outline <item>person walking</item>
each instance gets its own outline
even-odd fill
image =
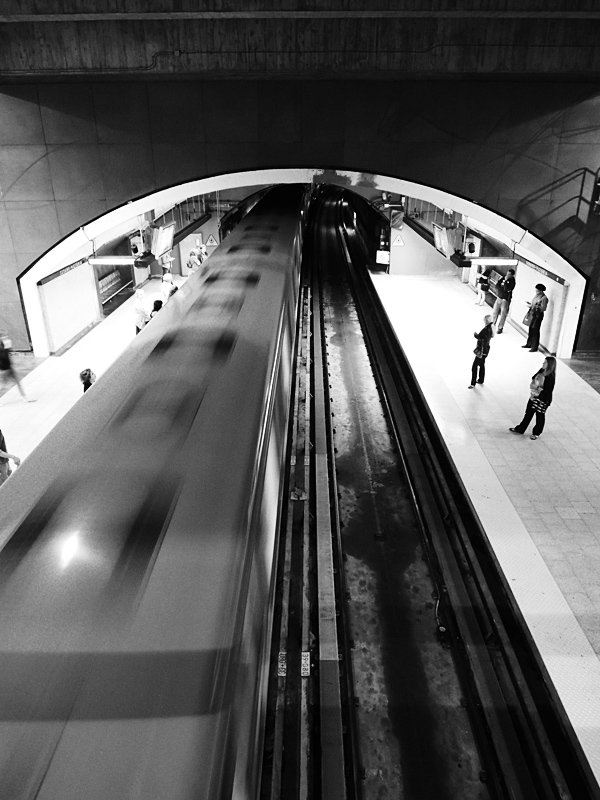
[[[11,351],[12,343],[5,331],[0,331],[0,375],[9,377],[14,381],[21,396],[25,402],[31,402],[31,398],[28,398],[21,384],[17,373],[12,362]]]
[[[489,276],[491,273],[491,268],[487,267],[483,273],[479,275],[477,282],[477,299],[476,304],[481,306],[485,304],[487,291],[489,290]]]
[[[497,325],[497,333],[501,335],[507,317],[514,289],[516,285],[514,269],[508,269],[505,277],[501,278],[496,285],[497,298],[494,304],[492,312],[493,319],[493,323]]]
[[[531,352],[537,352],[539,347],[540,330],[544,315],[548,305],[548,298],[545,293],[546,287],[542,284],[535,285],[536,293],[530,303],[528,300],[529,309],[525,318],[529,317],[529,332],[527,341],[523,348],[529,348]]]
[[[477,340],[477,344],[474,350],[475,357],[472,364],[471,377],[471,383],[468,388],[473,389],[476,383],[483,384],[485,379],[485,362],[490,349],[490,341],[494,334],[493,329],[492,316],[487,314],[484,318],[485,325],[479,333],[475,332],[474,336]]]
[[[556,358],[549,356],[544,361],[542,368],[533,375],[530,385],[530,395],[522,421],[514,427],[508,429],[515,434],[524,434],[535,413],[536,421],[530,439],[537,440],[545,428],[545,414],[552,401],[556,372]]]
[[[4,435],[0,429],[0,486],[5,482],[12,473],[12,471],[9,465],[9,460],[13,461],[16,467],[20,466],[20,460],[16,455],[10,454],[7,450]]]

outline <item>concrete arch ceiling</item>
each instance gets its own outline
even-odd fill
[[[563,278],[569,288],[564,327],[559,355],[571,355],[583,302],[586,280],[568,261],[533,234],[500,214],[463,198],[433,187],[391,176],[354,171],[316,168],[289,168],[257,170],[224,174],[178,184],[131,201],[91,221],[63,239],[38,259],[18,280],[27,317],[33,350],[39,355],[47,355],[48,347],[37,285],[39,280],[80,259],[90,256],[102,245],[136,227],[138,218],[154,209],[172,207],[192,196],[227,190],[282,183],[328,183],[360,191],[384,191],[427,201],[441,208],[450,208],[462,215],[467,227],[493,237],[509,246],[516,254]]]

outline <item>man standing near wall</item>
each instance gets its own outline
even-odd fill
[[[516,285],[514,269],[508,269],[506,276],[498,281],[495,288],[497,294],[497,298],[494,304],[492,314],[494,324],[497,324],[497,334],[502,333],[512,298],[513,291]]]

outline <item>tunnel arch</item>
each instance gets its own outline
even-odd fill
[[[387,192],[424,200],[442,208],[450,208],[462,216],[464,224],[472,229],[492,236],[505,244],[515,253],[538,267],[541,272],[558,276],[567,288],[560,333],[555,347],[558,357],[568,357],[572,354],[582,310],[587,280],[570,262],[532,233],[506,217],[467,199],[435,187],[383,174],[324,168],[284,168],[225,173],[181,183],[137,198],[115,208],[83,225],[48,250],[19,275],[17,279],[32,348],[36,357],[49,355],[49,345],[37,282],[79,260],[92,256],[96,249],[120,233],[130,229],[135,220],[148,211],[179,204],[189,197],[229,189],[248,188],[279,183],[327,183],[347,187],[365,195]]]

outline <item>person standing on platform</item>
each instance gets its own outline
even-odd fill
[[[485,361],[490,350],[490,341],[494,334],[493,329],[492,316],[487,314],[484,318],[485,325],[479,333],[475,332],[474,336],[477,340],[477,344],[474,350],[475,357],[472,366],[471,379],[471,383],[468,388],[473,389],[476,383],[483,384],[485,379]]]
[[[523,419],[517,426],[508,429],[512,432],[518,434],[524,434],[535,413],[536,421],[530,439],[537,440],[545,428],[545,414],[552,401],[556,372],[556,359],[549,355],[544,361],[541,369],[533,375],[530,385],[530,397],[528,401]]]
[[[487,267],[483,273],[479,275],[477,282],[477,299],[476,304],[481,306],[485,304],[486,300],[486,294],[489,289],[489,276],[491,272],[491,268]]]
[[[139,289],[135,292],[136,303],[135,301],[135,313],[136,335],[140,333],[142,329],[147,323],[149,320],[149,316],[145,308],[144,299],[144,294],[143,290]]]
[[[15,455],[11,454],[7,451],[4,436],[0,429],[0,487],[8,478],[12,472],[8,462],[12,460],[16,467],[20,466],[20,459]]]
[[[150,318],[154,318],[162,308],[163,306],[163,301],[161,300],[155,300],[153,303],[153,308],[150,314]]]
[[[189,255],[188,260],[186,265],[188,269],[191,273],[197,272],[201,266],[201,262],[199,258],[198,253],[195,249],[191,249]]]
[[[161,257],[161,265],[163,272],[163,277],[165,273],[170,273],[172,268],[172,264],[175,260],[173,256],[172,257],[169,252]]]
[[[86,368],[80,372],[79,376],[81,381],[83,385],[83,392],[85,393],[91,386],[96,380],[96,376],[90,368]]]
[[[529,348],[531,352],[537,352],[539,347],[540,330],[544,315],[548,305],[548,298],[545,294],[546,287],[542,284],[536,284],[536,293],[531,302],[528,301],[529,310],[525,318],[529,317],[529,332],[527,341],[523,348]]]
[[[174,285],[173,281],[173,277],[171,273],[168,272],[162,275],[161,292],[163,303],[169,299],[171,291]]]
[[[494,304],[492,313],[493,317],[493,323],[497,325],[497,333],[501,335],[505,323],[512,298],[513,292],[516,285],[514,269],[508,269],[506,276],[500,279],[496,285],[497,298]]]

